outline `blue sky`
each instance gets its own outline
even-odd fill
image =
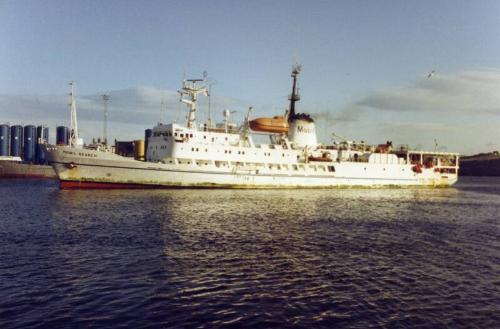
[[[290,87],[290,70],[294,61],[302,64],[300,110],[328,116],[328,128],[325,120],[318,123],[324,141],[329,140],[327,131],[334,130],[339,134],[376,143],[391,139],[416,146],[431,147],[435,137],[446,150],[470,153],[500,148],[500,25],[500,1],[191,1],[0,1],[0,122],[57,124],[69,119],[65,98],[68,80],[76,80],[82,130],[87,132],[86,140],[100,132],[98,94],[111,92],[110,134],[121,139],[141,137],[143,129],[159,120],[161,99],[166,99],[167,109],[163,119],[183,118],[182,108],[173,92],[178,89],[183,77],[201,76],[206,69],[214,82],[213,94],[217,114],[230,105],[243,115],[247,106],[254,105],[256,115],[280,114],[285,108]],[[432,69],[437,73],[430,79],[425,78]]]

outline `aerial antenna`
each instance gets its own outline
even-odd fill
[[[211,115],[211,89],[212,85],[210,82],[208,85],[208,111],[207,120],[208,128],[211,128],[212,124]]]
[[[110,95],[108,94],[102,94],[103,104],[104,115],[103,134],[103,144],[107,146],[107,128],[108,110],[108,102],[110,99]]]
[[[209,78],[207,78],[207,82],[208,104],[208,121],[207,119],[208,127],[210,128],[212,127],[211,108],[211,104],[212,86],[216,84],[217,82],[216,80]]]
[[[160,123],[164,114],[165,114],[165,118],[166,120],[167,106],[165,98],[165,94],[163,91],[162,95],[160,113]]]
[[[207,123],[209,129],[211,126],[211,101],[210,88],[210,84],[208,81],[208,73],[205,69],[205,71],[203,71],[203,79],[207,88],[206,94],[208,98],[207,119]]]
[[[71,115],[70,120],[70,147],[76,147],[79,139],[78,132],[77,116],[76,107],[75,94],[74,89],[75,83],[73,81],[69,82],[69,83],[71,90],[69,94],[70,96],[70,111]]]

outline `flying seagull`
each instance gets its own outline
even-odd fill
[[[436,70],[432,70],[427,76],[428,80],[429,79],[434,75],[435,71]]]

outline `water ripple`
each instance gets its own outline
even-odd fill
[[[246,328],[418,327],[487,328],[500,327],[500,218],[500,179],[465,179],[452,189],[234,191],[230,190],[99,191],[61,191],[46,181],[29,182],[17,180],[2,181],[0,188],[0,328],[88,327],[167,328]]]

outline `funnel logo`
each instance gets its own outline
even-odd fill
[[[297,131],[300,133],[310,134],[314,133],[314,128],[307,128],[303,126],[299,125],[298,127],[297,125]]]

